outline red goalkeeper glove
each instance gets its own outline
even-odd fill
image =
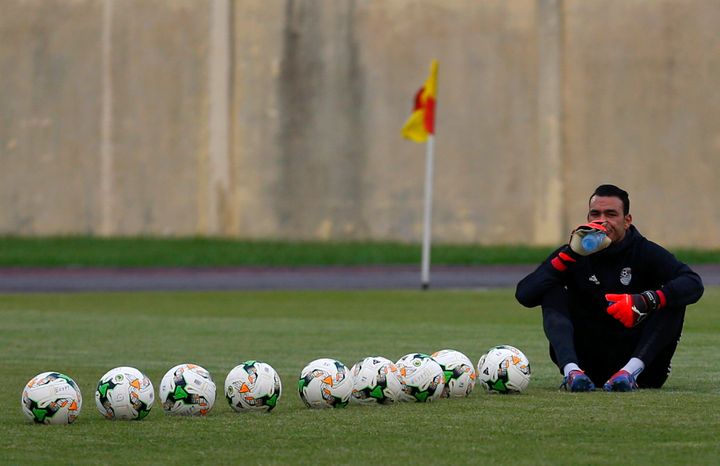
[[[567,244],[558,253],[550,262],[553,268],[560,272],[564,272],[570,266],[572,266],[581,257],[573,251]]]
[[[579,226],[573,230],[568,244],[572,251],[581,256],[586,256],[600,251],[608,247],[612,243],[611,239],[607,236],[607,230],[604,224],[598,221],[594,221]],[[587,249],[584,241],[586,236],[597,233],[602,233],[602,239],[596,244],[592,245],[590,249]]]
[[[550,262],[553,267],[560,272],[564,272],[575,263],[583,256],[586,256],[607,248],[612,242],[607,235],[606,227],[600,222],[592,222],[578,226],[572,232],[568,244],[564,246]],[[583,241],[586,236],[592,233],[603,233],[602,238],[599,243],[589,250],[583,246]]]
[[[606,294],[605,297],[608,302],[607,312],[616,319],[620,321],[625,327],[632,328],[645,319],[650,312],[662,308],[665,304],[665,297],[662,291],[645,291],[639,294]]]

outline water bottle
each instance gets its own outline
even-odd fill
[[[588,253],[595,252],[606,236],[606,234],[602,232],[598,231],[591,231],[584,236],[581,241],[582,248]]]

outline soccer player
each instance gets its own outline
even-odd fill
[[[660,388],[669,376],[672,358],[681,335],[686,306],[699,300],[704,290],[701,278],[685,264],[679,261],[665,249],[643,237],[632,223],[628,193],[612,184],[598,187],[589,199],[588,223],[573,230],[569,243],[557,249],[534,271],[517,284],[516,299],[526,307],[541,306],[544,330],[550,345],[550,357],[564,375],[562,387],[573,392],[593,391],[600,383],[605,391],[632,391],[638,388]],[[583,238],[599,232],[606,235],[594,250],[583,249]]]

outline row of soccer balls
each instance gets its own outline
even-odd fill
[[[324,358],[312,361],[301,372],[298,384],[299,395],[306,406],[312,408],[345,407],[348,403],[383,404],[401,401],[427,402],[443,397],[464,397],[471,394],[477,379],[491,392],[507,393],[521,392],[528,386],[531,374],[530,364],[524,354],[514,346],[503,345],[492,348],[479,359],[476,372],[470,359],[461,352],[449,349],[436,352],[431,356],[420,353],[407,354],[395,363],[383,357],[373,356],[360,360],[349,370],[340,361]],[[23,411],[28,419],[40,424],[69,424],[77,418],[83,406],[79,387],[72,378],[57,372],[44,372],[31,379],[23,389],[21,403]],[[97,410],[108,419],[142,419],[148,415],[154,403],[154,388],[149,378],[133,367],[118,367],[107,372],[99,381],[95,394]],[[207,370],[195,364],[181,364],[170,369],[161,380],[159,394],[164,411],[170,414],[204,416],[211,410],[215,402],[216,386]],[[274,410],[282,394],[282,383],[277,373],[269,364],[258,361],[246,361],[231,370],[225,380],[225,396],[232,409],[239,412]]]

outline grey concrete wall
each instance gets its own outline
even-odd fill
[[[238,9],[236,36],[235,140],[239,219],[237,231],[261,237],[387,239],[419,241],[422,227],[425,147],[402,140],[398,132],[411,110],[413,95],[426,78],[430,59],[436,56],[440,61],[434,216],[434,238],[451,242],[521,242],[528,236],[517,229],[531,213],[532,183],[523,182],[533,176],[532,159],[537,149],[536,108],[537,55],[534,2],[450,2],[440,1],[338,2],[329,0],[308,2],[273,2],[275,10],[264,5],[249,15]]]
[[[0,18],[0,234],[223,235],[248,238],[421,240],[425,147],[400,139],[400,128],[410,112],[414,93],[424,80],[432,57],[440,61],[433,233],[435,242],[556,244],[583,218],[588,195],[597,184],[610,181],[630,190],[635,223],[651,237],[671,246],[720,247],[720,190],[715,182],[720,168],[720,31],[720,2],[683,0],[483,0],[385,0],[5,0]]]
[[[569,221],[582,215],[584,205],[570,202],[586,194],[589,186],[612,180],[628,189],[631,196],[631,208],[637,226],[660,242],[690,246],[720,246],[720,185],[717,181],[720,174],[720,89],[716,84],[720,78],[720,2],[709,1],[675,0],[612,2],[612,8],[608,8],[607,2],[566,1],[565,15],[564,102],[565,116],[564,133],[566,144],[564,177],[567,183],[566,200]]]
[[[101,32],[101,4],[93,1],[76,1],[50,0],[30,2],[3,2],[0,18],[0,232],[21,234],[93,232],[99,220],[99,187],[97,180],[99,169],[96,155],[99,151],[99,123],[101,87],[100,74],[101,53],[97,45]]]
[[[111,50],[112,98],[112,191],[109,223],[111,234],[188,234],[203,233],[198,227],[199,211],[204,208],[200,201],[206,183],[203,168],[208,152],[208,42],[209,9],[206,2],[191,0],[123,0],[113,2]]]

